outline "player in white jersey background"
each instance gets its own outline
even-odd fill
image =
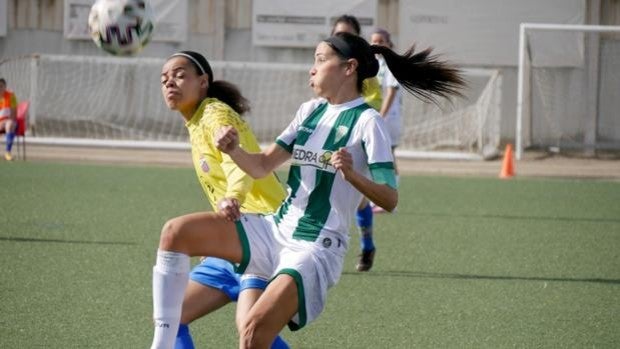
[[[376,55],[379,62],[379,70],[377,77],[381,85],[382,91],[382,104],[379,112],[386,122],[392,145],[392,151],[393,155],[396,147],[400,144],[402,124],[401,112],[402,98],[402,93],[400,85],[388,68],[386,62],[381,55]],[[389,32],[380,28],[376,28],[371,35],[370,42],[373,45],[384,46],[393,49],[393,44],[391,40],[391,36]],[[373,212],[384,212],[379,206],[373,206]],[[395,171],[398,184],[398,168],[395,161]]]
[[[463,83],[458,71],[430,56],[428,51],[415,54],[411,51],[401,56],[384,47],[370,45],[360,37],[346,33],[339,33],[318,44],[308,83],[322,100],[303,103],[291,123],[271,146],[259,153],[248,153],[240,147],[237,131],[231,127],[222,128],[216,142],[218,149],[228,154],[247,174],[259,179],[292,158],[288,179],[288,196],[275,215],[244,214],[234,223],[213,212],[199,212],[171,219],[162,229],[156,266],[166,270],[153,285],[162,296],[154,306],[156,327],[164,329],[161,335],[175,335],[178,322],[184,286],[174,282],[176,275],[188,273],[190,256],[212,256],[226,259],[236,264],[237,270],[244,273],[242,277],[262,277],[269,281],[267,288],[251,307],[245,319],[240,319],[240,348],[267,348],[279,332],[288,324],[292,330],[298,330],[316,319],[325,305],[327,290],[340,279],[349,236],[349,226],[362,195],[389,211],[397,205],[398,195],[395,185],[392,156],[387,131],[378,112],[365,104],[360,94],[363,79],[376,75],[378,71],[377,53],[382,54],[394,75],[407,90],[424,98],[457,94]],[[154,343],[154,348],[167,348]]]

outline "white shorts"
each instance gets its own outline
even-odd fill
[[[237,223],[237,229],[243,249],[243,256],[242,261],[237,267],[237,272],[243,273],[241,279],[251,277],[269,280],[280,274],[291,275],[297,284],[299,305],[298,311],[289,322],[289,327],[292,331],[299,330],[317,318],[324,308],[328,289],[337,283],[341,274],[347,244],[342,242],[337,235],[323,234],[315,241],[296,240],[282,233],[271,216],[244,214]]]

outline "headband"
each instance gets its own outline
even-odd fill
[[[197,59],[190,55],[182,52],[178,52],[180,53],[176,53],[170,56],[170,58],[177,56],[182,56],[191,60],[199,69],[201,73],[201,75],[203,75],[207,73],[205,69],[199,62]]]
[[[337,36],[332,36],[324,40],[326,42],[330,44],[333,48],[344,56],[344,58],[353,58],[353,53],[351,48],[349,44],[343,39]]]

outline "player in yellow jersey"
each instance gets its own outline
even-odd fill
[[[208,62],[201,54],[190,51],[182,51],[171,56],[164,65],[161,77],[162,93],[168,107],[181,113],[186,122],[190,137],[193,162],[198,179],[215,211],[232,221],[237,221],[241,213],[274,213],[285,198],[286,192],[273,173],[261,179],[254,180],[239,168],[228,155],[221,152],[215,147],[214,138],[215,132],[225,126],[232,126],[239,130],[240,143],[245,150],[258,153],[260,149],[248,123],[239,116],[249,109],[247,101],[233,84],[223,81],[214,81],[212,71]],[[189,331],[188,324],[232,301],[237,301],[240,290],[247,290],[237,306],[238,318],[245,315],[247,304],[253,304],[266,286],[265,280],[250,278],[241,282],[231,263],[219,258],[207,257],[194,267],[187,282],[187,275],[180,275],[178,282],[187,284],[183,302],[179,329],[176,338],[175,349],[195,348]],[[271,348],[288,348],[286,343],[278,336]],[[155,275],[166,270],[154,270],[154,281]],[[154,299],[162,296],[154,292]]]
[[[361,252],[355,268],[359,271],[367,271],[371,269],[373,264],[376,249],[373,240],[373,211],[368,199],[364,197],[358,207],[356,214],[356,219],[360,234],[360,240]],[[364,98],[365,102],[379,112],[382,105],[382,92],[380,83],[376,76],[363,79],[361,94]],[[335,20],[331,35],[344,32],[359,36],[361,33],[361,28],[358,19],[351,15],[342,15]]]

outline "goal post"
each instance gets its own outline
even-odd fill
[[[42,144],[103,147],[176,149],[189,147],[187,133],[183,119],[175,112],[168,110],[161,95],[160,74],[164,59],[90,56],[35,55],[0,61],[0,75],[6,76],[19,99],[31,101],[30,124],[34,126],[29,142]],[[438,104],[426,103],[404,92],[402,100],[402,138],[396,154],[400,157],[416,157],[446,159],[481,159],[498,149],[500,135],[501,75],[497,70],[481,69],[465,69],[463,74],[469,86],[463,90],[465,98],[438,99]],[[312,90],[307,86],[309,66],[304,64],[211,61],[215,80],[227,80],[238,86],[244,96],[250,100],[251,111],[245,116],[261,144],[270,144],[292,119],[300,104],[314,97]]]
[[[515,133],[515,153],[517,160],[522,158],[524,149],[529,147],[546,148],[556,151],[578,151],[591,156],[596,150],[620,150],[620,124],[617,120],[620,113],[620,100],[616,95],[620,88],[620,63],[616,57],[620,57],[620,26],[547,24],[533,23],[521,23],[519,33],[517,103]]]

